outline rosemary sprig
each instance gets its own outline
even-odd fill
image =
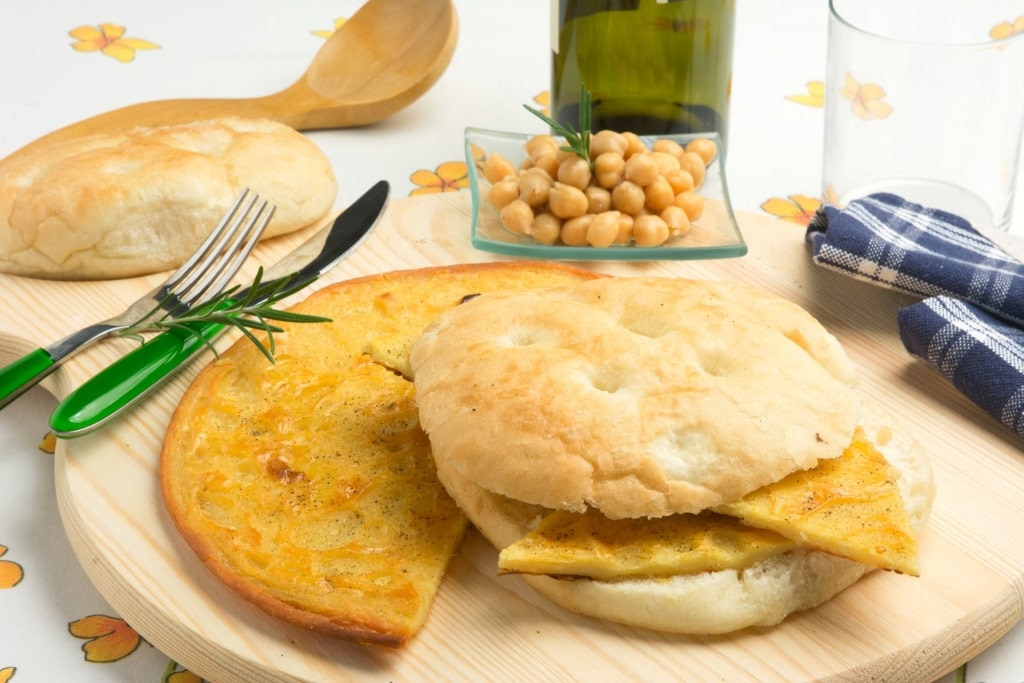
[[[586,88],[584,83],[580,87],[579,110],[579,129],[574,129],[571,123],[560,123],[536,108],[524,105],[526,109],[547,123],[554,132],[565,138],[566,144],[560,147],[561,150],[574,153],[586,161],[593,169],[593,163],[590,158],[591,116],[591,93]]]
[[[151,320],[152,314],[161,310],[162,306],[155,307],[149,316],[120,332],[121,336],[144,341],[143,333],[176,330],[198,338],[218,356],[217,351],[210,340],[202,334],[202,327],[212,324],[237,328],[257,347],[270,362],[274,362],[275,343],[274,334],[284,332],[283,328],[270,322],[308,323],[331,322],[330,318],[278,309],[273,306],[312,283],[315,279],[294,281],[294,275],[263,283],[263,270],[260,266],[251,285],[242,293],[237,285],[194,307],[187,313],[177,316],[167,313]],[[266,333],[266,341],[256,336],[256,332]]]

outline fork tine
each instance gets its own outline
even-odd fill
[[[240,210],[232,210],[228,221],[222,229],[220,223],[215,230],[217,235],[205,252],[200,254],[188,271],[179,281],[166,286],[165,290],[180,300],[196,288],[210,269],[223,258],[224,253],[233,239],[248,228],[253,208],[260,199],[259,195],[253,194]]]
[[[214,292],[223,291],[241,267],[258,242],[264,231],[276,212],[276,205],[265,203],[266,210],[259,215],[260,220],[253,222],[242,246],[236,249],[234,259],[227,263],[220,278],[210,289]]]
[[[195,251],[163,284],[163,289],[168,290],[175,288],[191,273],[193,268],[211,254],[216,254],[221,250],[225,236],[231,233],[232,222],[246,197],[250,194],[249,188],[244,188],[217,224]],[[254,197],[244,211],[248,211],[256,200]]]
[[[186,306],[190,306],[208,292],[217,293],[223,290],[241,267],[257,243],[276,210],[276,206],[263,199],[254,213],[250,215],[244,229],[238,233],[231,245],[222,251],[218,262],[209,266],[204,274],[189,291],[175,294]]]

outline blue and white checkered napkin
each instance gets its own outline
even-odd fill
[[[900,310],[897,323],[906,350],[930,364],[967,397],[1023,437],[1024,433],[1024,265],[954,214],[923,207],[891,194],[877,194],[851,202],[844,210],[824,205],[811,221],[807,233],[815,263],[860,279],[927,298]]]

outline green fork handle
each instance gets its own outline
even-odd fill
[[[37,348],[6,366],[0,369],[0,409],[6,406],[55,370],[59,365],[45,348]]]
[[[51,373],[72,356],[96,341],[115,332],[124,327],[104,322],[85,327],[44,348],[38,348],[0,369],[0,409],[5,407]]]
[[[50,417],[50,429],[59,437],[70,438],[84,435],[102,426],[149,395],[171,378],[178,368],[182,367],[224,329],[224,325],[215,323],[190,323],[189,327],[195,334],[173,328],[154,337],[136,349],[123,356],[83,384],[61,401]]]

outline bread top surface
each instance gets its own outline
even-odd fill
[[[174,268],[183,263],[215,225],[245,186],[278,207],[264,237],[284,234],[314,224],[330,213],[338,190],[330,162],[315,144],[292,128],[269,120],[231,117],[163,127],[140,127],[122,133],[86,136],[11,157],[0,162],[0,271],[19,275],[57,279],[108,279],[135,276]]]
[[[771,294],[744,284],[667,278],[612,278],[540,290],[483,295],[440,316],[414,345],[411,356],[421,423],[430,438],[437,463],[491,492],[544,507],[580,511],[592,505],[611,518],[654,516],[696,511],[734,500],[795,470],[812,468],[820,459],[838,457],[849,443],[861,412],[855,370],[839,343],[806,310]]]
[[[437,479],[426,436],[418,427],[413,384],[401,375],[411,345],[433,317],[480,291],[546,285],[594,277],[590,272],[552,265],[523,263],[458,266],[398,272],[341,282],[311,295],[292,310],[330,317],[332,323],[285,325],[288,332],[275,336],[276,362],[271,365],[249,341],[241,340],[200,371],[174,413],[163,445],[160,467],[161,489],[170,515],[183,537],[210,570],[241,595],[275,617],[343,639],[398,646],[420,629],[466,522]]]

